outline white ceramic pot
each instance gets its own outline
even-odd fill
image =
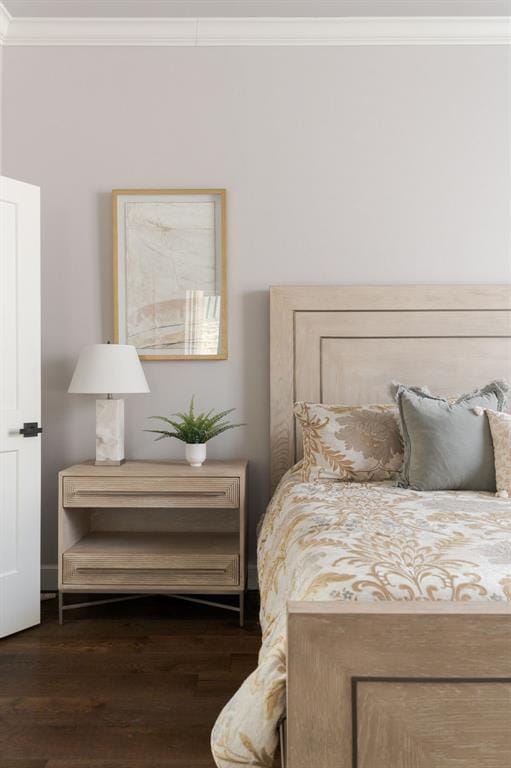
[[[200,467],[206,459],[206,443],[202,444],[186,444],[185,452],[185,456],[188,463],[193,467]]]

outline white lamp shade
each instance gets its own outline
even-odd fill
[[[72,393],[95,394],[113,394],[146,393],[150,391],[135,347],[131,345],[109,344],[96,344],[84,347],[81,351],[68,391]]]

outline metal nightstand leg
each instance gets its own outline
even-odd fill
[[[240,627],[244,627],[245,609],[245,592],[239,594],[239,608],[214,601],[197,598],[187,595],[180,595],[172,593],[158,593],[134,594],[105,599],[98,599],[91,601],[75,603],[64,605],[64,592],[58,591],[58,615],[59,625],[63,624],[65,610],[72,610],[80,608],[90,607],[139,599],[154,596],[154,594],[159,594],[171,598],[193,603],[215,607],[239,613],[239,621]]]
[[[244,627],[245,609],[245,592],[241,592],[239,596],[239,621],[240,627]]]
[[[196,598],[188,595],[182,595],[171,593],[165,593],[165,596],[176,599],[188,602],[215,607],[239,613],[240,617],[239,621],[240,623],[240,627],[244,627],[244,593],[240,593],[239,598],[239,608],[234,606],[214,601]]]
[[[63,625],[63,615],[64,611],[77,609],[127,601],[131,600],[142,599],[151,596],[151,594],[131,594],[131,595],[105,599],[98,599],[91,601],[82,602],[65,605],[64,602],[64,593],[59,591],[59,624]],[[73,595],[77,593],[69,593]]]

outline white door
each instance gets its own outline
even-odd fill
[[[40,619],[40,509],[41,435],[30,436],[30,427],[25,436],[19,432],[27,422],[40,426],[41,408],[40,339],[40,192],[38,187],[0,176],[0,638],[39,623]]]

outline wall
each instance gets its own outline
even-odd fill
[[[112,334],[112,301],[110,191],[115,187],[225,186],[228,192],[230,315],[230,356],[227,362],[156,362],[144,364],[152,395],[128,397],[128,457],[179,457],[180,444],[153,441],[143,430],[147,416],[183,408],[193,392],[202,408],[236,406],[237,416],[248,425],[211,443],[211,457],[244,455],[251,461],[251,538],[254,558],[255,525],[268,499],[268,285],[283,283],[511,282],[510,51],[504,47],[400,47],[212,49],[174,48],[4,48],[4,173],[42,187],[43,409],[43,563],[56,561],[57,470],[94,453],[94,399],[65,393],[79,349],[85,344],[105,340]]]

